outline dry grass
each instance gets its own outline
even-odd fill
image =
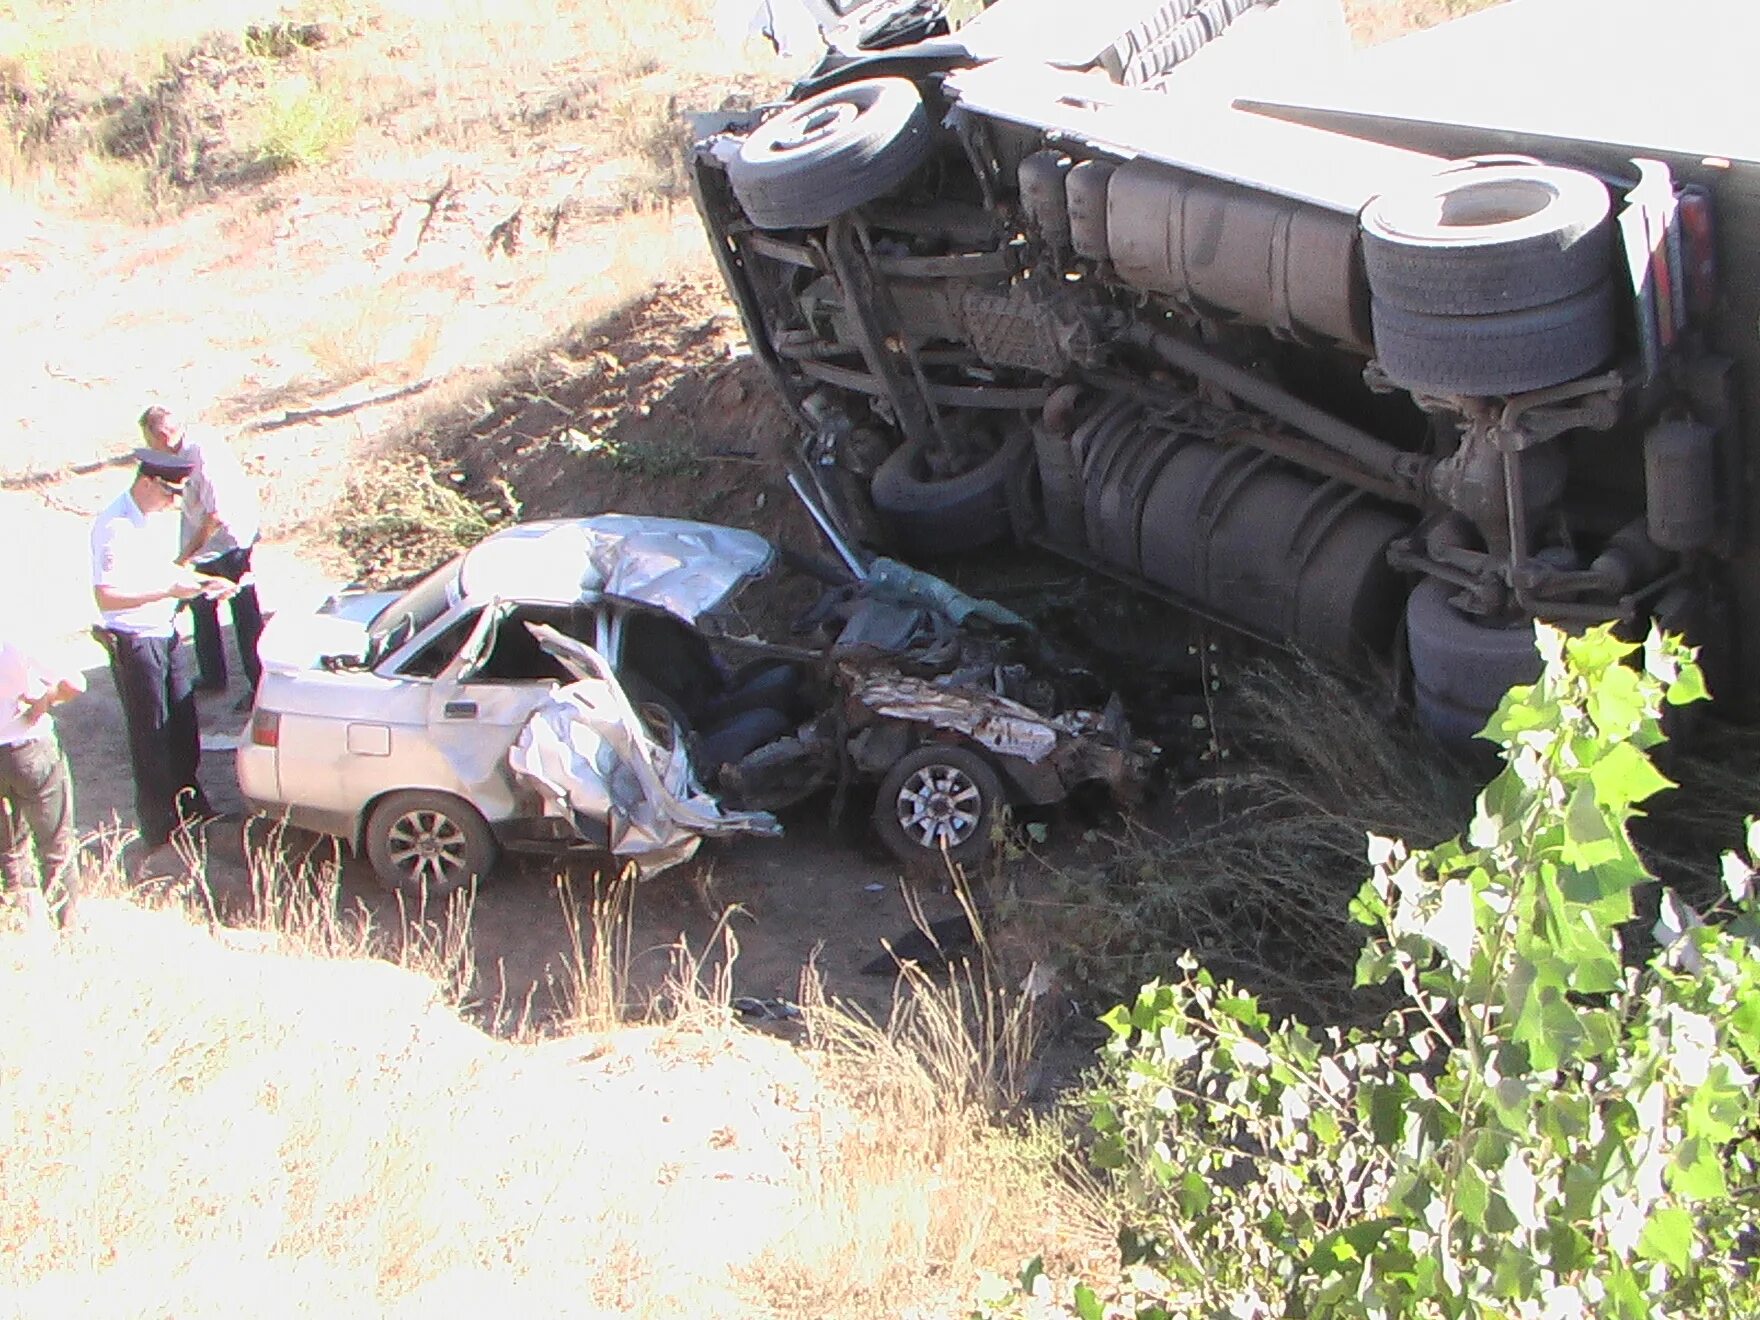
[[[711,79],[721,86],[752,76],[751,54],[717,41],[711,0],[660,0],[634,8],[527,0],[345,0],[292,4],[261,0],[179,0],[149,7],[120,0],[20,0],[0,14],[0,87],[5,90],[6,147],[0,166],[14,193],[101,211],[103,196],[89,187],[92,158],[124,158],[144,165],[152,177],[155,211],[268,170],[307,168],[336,159],[358,134],[365,157],[425,157],[436,148],[473,150],[532,134],[560,118],[577,121],[576,138],[628,156],[633,165],[622,201],[682,196],[680,92]]]
[[[1141,983],[1168,972],[1181,952],[1190,949],[1204,965],[1267,996],[1280,1012],[1336,1016],[1347,1004],[1364,932],[1348,916],[1348,906],[1368,872],[1365,837],[1371,833],[1425,845],[1454,833],[1470,807],[1473,777],[1452,773],[1447,758],[1391,712],[1337,678],[1291,661],[1249,674],[1217,718],[1218,734],[1248,768],[1200,782],[1179,795],[1156,829],[1134,825],[1118,838],[1111,862],[1055,876],[1058,924],[1075,978],[1109,999],[1130,998]]]
[[[460,474],[437,471],[431,458],[418,449],[400,449],[363,462],[349,475],[345,492],[333,509],[332,531],[339,545],[352,556],[364,580],[375,586],[397,583],[429,569],[475,544],[498,527],[518,519],[519,505],[505,484],[495,490],[499,503],[484,503],[464,495]]]
[[[735,1026],[727,1001],[730,940],[713,961],[680,947],[671,984],[635,1027],[614,1027],[630,890],[613,886],[587,902],[581,917],[575,1015],[601,1020],[604,1029],[498,1041],[460,1019],[468,906],[386,933],[339,905],[333,865],[289,865],[275,840],[254,856],[249,910],[223,928],[200,878],[127,896],[109,862],[96,866],[77,932],[43,940],[0,913],[0,1242],[0,1310],[25,1314],[234,1314],[241,1295],[278,1315],[525,1314],[859,1318],[960,1311],[983,1265],[1005,1268],[1038,1251],[1076,1265],[1103,1246],[1031,1146],[991,1124],[1011,1044],[972,1023],[1024,1022],[1026,1012],[973,999],[996,994],[979,976],[952,990],[916,977],[891,1026],[875,1027],[805,994],[806,1038],[795,1046]]]
[[[1354,40],[1359,45],[1371,45],[1414,31],[1430,27],[1504,2],[1504,0],[1343,0],[1345,15]]]

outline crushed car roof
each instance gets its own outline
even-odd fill
[[[464,554],[459,583],[466,599],[502,598],[570,604],[605,595],[660,608],[690,623],[717,608],[747,580],[768,570],[777,552],[765,538],[753,532],[690,520],[613,513],[578,519],[525,523],[493,534]]]

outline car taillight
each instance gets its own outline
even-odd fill
[[[250,730],[250,740],[253,745],[271,748],[279,747],[280,719],[280,712],[258,710],[253,713]]]

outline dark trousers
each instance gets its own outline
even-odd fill
[[[205,689],[223,689],[227,681],[227,667],[219,620],[219,602],[204,598],[196,598],[190,602],[194,625],[194,641],[200,686]],[[242,667],[254,692],[260,676],[257,643],[263,629],[263,618],[254,584],[246,583],[230,600],[231,617]],[[194,565],[198,571],[239,582],[251,568],[251,548],[245,547]]]
[[[198,726],[189,653],[177,636],[155,637],[109,632],[112,673],[127,723],[139,827],[144,842],[154,849],[165,842],[181,822],[214,814],[197,780],[200,752]]]
[[[76,882],[72,861],[76,847],[72,785],[66,758],[52,728],[42,737],[0,748],[0,867],[8,884],[20,888],[49,887],[59,879],[72,898]],[[30,848],[34,842],[37,866],[31,865]]]

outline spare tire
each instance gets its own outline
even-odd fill
[[[928,474],[920,442],[907,441],[894,450],[873,476],[871,499],[901,551],[928,555],[949,554],[975,549],[1006,537],[1011,529],[1008,492],[1013,469],[1026,461],[1032,445],[1032,433],[1023,427],[974,469],[955,477],[938,480]]]
[[[752,130],[726,166],[731,189],[750,220],[761,229],[785,229],[823,225],[848,210],[892,192],[928,157],[932,144],[929,121],[917,88],[905,78],[889,77],[861,80],[834,87],[778,112]]]
[[[1501,396],[1549,387],[1584,376],[1609,360],[1615,345],[1612,281],[1603,278],[1597,285],[1557,302],[1516,311],[1484,315],[1440,315],[1415,312],[1376,299],[1371,309],[1376,357],[1389,381],[1410,390],[1438,395]]]
[[[1554,303],[1594,286],[1609,274],[1613,253],[1609,190],[1599,179],[1581,171],[1552,166],[1510,163],[1453,169],[1371,199],[1361,217],[1365,266],[1375,300],[1413,312],[1446,315],[1474,315],[1507,312]]]

